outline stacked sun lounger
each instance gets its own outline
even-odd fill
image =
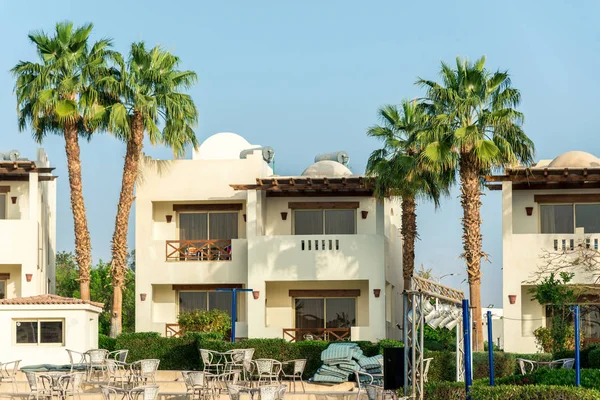
[[[321,360],[323,364],[316,373],[312,379],[313,382],[330,383],[339,383],[348,381],[349,377],[356,371],[366,372],[370,374],[381,374],[381,355],[370,357],[364,356],[362,351],[355,343],[332,343],[321,354]]]

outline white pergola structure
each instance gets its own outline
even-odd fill
[[[449,329],[456,328],[456,381],[464,381],[465,376],[464,365],[465,344],[463,339],[462,314],[461,308],[464,297],[463,292],[417,276],[412,276],[410,288],[403,292],[404,318],[403,332],[405,349],[404,354],[404,393],[414,399],[422,400],[424,395],[424,328],[426,323],[434,328],[445,327]]]

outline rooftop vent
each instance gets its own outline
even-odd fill
[[[15,150],[14,149],[7,152],[0,152],[0,161],[15,161],[20,160],[20,152],[17,150]]]
[[[341,164],[346,166],[349,162],[349,158],[348,154],[344,151],[336,151],[338,152],[334,152],[323,154],[316,155],[314,161],[317,162],[325,160],[335,161]]]
[[[262,146],[264,147],[259,147],[248,149],[242,150],[240,153],[240,158],[242,159],[246,159],[248,154],[251,154],[259,149],[262,153],[262,155],[265,162],[269,163],[273,160],[274,156],[274,150],[272,147],[268,146]]]

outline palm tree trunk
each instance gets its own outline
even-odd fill
[[[414,270],[415,248],[415,241],[417,236],[416,213],[416,204],[414,196],[406,196],[402,198],[402,222],[401,233],[403,241],[402,250],[403,271],[404,287],[405,290],[409,289],[412,274]]]
[[[91,257],[91,245],[90,236],[88,228],[82,186],[82,181],[80,155],[80,147],[78,141],[78,131],[75,123],[68,123],[64,129],[65,146],[70,188],[70,195],[74,224],[75,246],[76,260],[79,268],[80,298],[83,300],[90,300],[90,279]]]
[[[467,268],[471,307],[474,326],[474,335],[475,351],[483,351],[483,331],[481,305],[481,291],[480,287],[481,273],[480,269],[481,265],[481,260],[484,255],[482,249],[481,222],[480,210],[481,206],[480,195],[480,178],[477,160],[469,153],[462,153],[460,160],[461,202],[463,209],[463,237],[462,235],[464,252],[462,255],[467,264]]]
[[[111,269],[113,289],[113,296],[111,320],[110,336],[114,338],[122,332],[122,291],[128,266],[127,263],[127,241],[128,225],[131,208],[134,200],[134,188],[138,173],[139,160],[143,144],[144,127],[142,117],[138,112],[134,112],[131,123],[131,136],[128,140],[124,164],[122,180],[122,185],[116,218],[112,244],[112,258]]]

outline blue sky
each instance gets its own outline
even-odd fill
[[[536,142],[538,158],[551,158],[568,150],[581,149],[600,155],[597,118],[600,53],[600,32],[596,26],[600,3],[590,2],[455,1],[404,2],[396,1],[209,1],[52,1],[0,1],[0,36],[5,38],[0,63],[0,150],[19,149],[24,157],[35,157],[35,145],[28,132],[18,134],[12,78],[8,71],[19,60],[32,60],[36,55],[26,36],[30,30],[52,30],[55,21],[94,22],[94,38],[113,37],[117,51],[126,52],[131,41],[144,40],[150,45],[160,44],[182,58],[182,67],[196,71],[200,82],[190,91],[201,113],[197,135],[200,141],[219,131],[237,132],[253,143],[274,146],[277,156],[277,174],[298,174],[310,163],[316,153],[343,150],[350,153],[353,172],[362,172],[368,155],[379,143],[365,136],[366,128],[376,122],[376,109],[382,105],[422,95],[413,84],[418,76],[437,80],[440,60],[452,62],[458,54],[473,59],[486,54],[489,68],[509,69],[514,86],[522,90],[525,131]],[[95,259],[110,259],[110,244],[119,189],[124,146],[108,134],[99,134],[89,143],[82,143],[84,190]],[[419,239],[416,263],[433,269],[438,276],[453,272],[463,274],[446,278],[442,282],[458,287],[466,276],[460,256],[462,245],[458,193],[456,189],[437,212],[428,204],[418,206]],[[501,305],[501,228],[499,192],[485,192],[482,211],[484,248],[492,261],[483,266],[483,303]],[[63,141],[57,137],[49,137],[44,144],[58,173],[58,250],[73,250],[73,233]],[[163,159],[171,156],[170,150],[145,146],[146,153]],[[130,231],[130,245],[135,231]]]

